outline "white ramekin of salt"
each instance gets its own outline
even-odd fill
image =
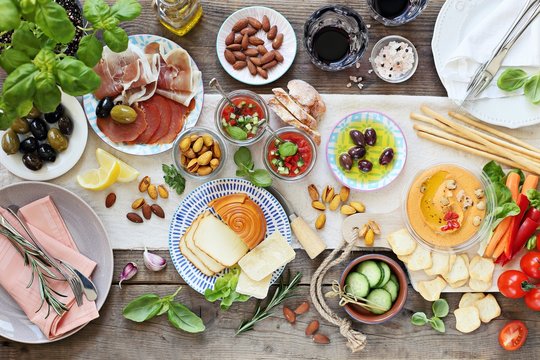
[[[395,35],[391,35],[381,39],[374,46],[369,60],[374,71],[382,80],[391,83],[399,83],[407,80],[415,73],[418,63],[418,55],[415,47],[409,40],[403,37]]]

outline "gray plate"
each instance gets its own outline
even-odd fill
[[[96,301],[98,310],[102,307],[107,297],[111,285],[113,273],[113,252],[105,228],[95,212],[79,197],[73,193],[59,186],[47,183],[35,182],[20,182],[0,189],[0,206],[5,207],[10,204],[22,206],[47,195],[51,196],[56,205],[81,253],[93,260],[98,264],[91,278],[98,289],[98,297]],[[1,286],[0,289],[0,336],[22,343],[47,343],[52,341],[47,339],[37,326],[30,322],[27,317],[17,304]],[[86,324],[78,328],[53,341],[65,338],[79,331]]]

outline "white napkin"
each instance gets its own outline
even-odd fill
[[[442,74],[449,97],[453,99],[464,99],[467,86],[476,72],[479,66],[490,59],[493,52],[529,0],[492,0],[482,4],[490,6],[475,10],[477,14],[469,20],[482,19],[475,24],[464,29],[465,33],[463,39],[445,62],[443,67]],[[498,75],[508,67],[519,67],[530,73],[538,71],[540,64],[540,15],[525,31],[508,53],[499,72],[488,87],[480,94],[478,98],[499,98],[523,94],[522,91],[510,92],[504,92],[497,87],[496,82]]]

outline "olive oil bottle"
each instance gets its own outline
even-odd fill
[[[188,33],[199,21],[203,14],[202,6],[199,0],[157,0],[158,14],[161,24],[176,35],[182,36]]]

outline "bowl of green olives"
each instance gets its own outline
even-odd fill
[[[66,94],[62,94],[61,104],[51,113],[41,113],[35,106],[26,116],[16,119],[8,129],[0,132],[1,142],[0,161],[11,173],[24,179],[42,181],[52,179],[62,175],[71,169],[81,157],[87,142],[88,132],[84,110],[76,98]]]

